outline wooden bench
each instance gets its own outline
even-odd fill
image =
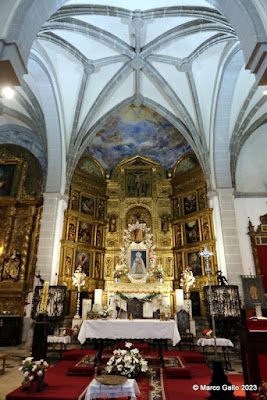
[[[1,358],[3,362],[2,365],[2,374],[4,374],[5,369],[5,365],[7,354],[1,353],[0,354],[0,360]]]

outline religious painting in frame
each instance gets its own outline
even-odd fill
[[[90,276],[90,266],[91,254],[88,252],[80,250],[76,251],[75,261],[75,264],[76,268],[79,264],[81,266],[84,273],[88,276]]]
[[[78,236],[78,241],[81,242],[91,245],[92,244],[93,230],[93,225],[89,223],[86,221],[79,221]]]
[[[152,194],[152,179],[151,170],[127,170],[126,175],[126,197],[150,197]]]
[[[187,215],[193,213],[197,211],[197,196],[195,192],[183,198],[184,215]]]
[[[147,261],[148,251],[143,249],[141,250],[137,248],[138,249],[131,249],[129,252],[129,268],[131,276],[135,276],[139,277],[144,276],[147,272]]]
[[[16,171],[17,163],[13,162],[8,162],[10,163],[0,163],[0,198],[3,197],[10,197],[14,195],[13,184]]]
[[[90,216],[94,216],[95,214],[95,199],[93,198],[87,197],[83,195],[81,197],[81,212],[85,214]]]
[[[191,269],[192,271],[194,276],[202,276],[202,271],[201,258],[198,251],[194,251],[194,252],[187,253],[187,264]]]
[[[242,276],[242,283],[244,294],[245,308],[248,309],[254,309],[255,307],[255,303],[261,303],[262,308],[265,308],[265,302],[261,276]]]
[[[185,232],[186,240],[187,244],[198,242],[200,240],[199,231],[199,227],[198,220],[193,220],[193,221],[185,223]]]

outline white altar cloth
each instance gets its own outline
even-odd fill
[[[47,342],[50,343],[61,343],[66,344],[71,343],[71,337],[69,335],[65,336],[60,336],[48,335],[47,338]]]
[[[124,320],[117,319],[115,320],[110,319],[110,320],[84,320],[78,336],[79,343],[83,344],[87,338],[94,339],[92,338],[103,339],[171,339],[174,347],[181,339],[175,320],[166,321],[162,321],[154,319],[144,320],[146,319]]]
[[[122,385],[105,385],[101,384],[94,378],[89,385],[86,393],[85,400],[89,400],[97,398],[107,398],[130,397],[131,400],[136,400],[136,395],[140,395],[140,391],[135,379],[129,379]]]
[[[234,347],[234,345],[229,339],[223,338],[216,338],[216,344],[217,346],[228,347]],[[214,346],[214,340],[213,338],[209,339],[204,338],[200,338],[199,340],[198,338],[197,345],[199,346],[203,346],[201,347],[208,346]]]

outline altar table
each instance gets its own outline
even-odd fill
[[[228,349],[230,347],[234,347],[234,345],[231,340],[224,338],[216,338],[216,346],[220,346],[222,347],[226,368],[227,369],[231,370],[231,364]],[[203,350],[203,354],[205,359],[207,358],[207,354],[206,347],[211,345],[213,348],[215,343],[213,338],[208,339],[204,338],[200,338],[199,340],[198,338],[197,344],[198,346],[202,346]]]
[[[65,352],[66,350],[66,345],[70,343],[71,343],[71,338],[69,335],[65,336],[61,336],[49,335],[47,337],[47,343],[52,345],[54,351],[54,349],[56,344],[60,344],[60,357],[62,357],[62,352],[64,347]]]
[[[95,366],[97,363],[97,359],[101,360],[101,355],[103,347],[103,339],[112,339],[114,340],[119,339],[158,339],[159,355],[162,367],[164,367],[164,361],[161,340],[171,339],[174,347],[181,339],[175,320],[166,321],[162,321],[154,319],[140,319],[130,320],[110,319],[108,320],[87,320],[83,321],[78,337],[81,344],[85,342],[87,338],[94,339],[100,339],[101,343],[95,357]]]
[[[140,391],[138,387],[137,383],[135,379],[129,379],[122,385],[105,385],[101,384],[94,378],[89,385],[86,393],[85,400],[89,400],[97,398],[111,398],[126,397],[128,396],[130,400],[136,400],[136,395],[140,395]]]
[[[148,320],[144,319],[128,320],[110,319],[108,320],[87,320],[83,321],[78,337],[81,344],[85,342],[87,338],[94,339],[147,339],[171,339],[174,347],[181,339],[175,320],[166,321],[162,321],[154,319]]]

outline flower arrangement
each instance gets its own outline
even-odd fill
[[[18,369],[24,373],[24,378],[22,382],[22,384],[29,383],[29,384],[33,381],[37,381],[42,382],[44,377],[44,373],[45,371],[48,367],[48,363],[42,359],[38,361],[33,361],[33,357],[27,357],[26,359],[22,361],[22,366]]]
[[[126,266],[122,265],[116,265],[114,273],[114,278],[120,278],[122,276],[126,276],[128,274],[128,270]]]
[[[159,279],[163,278],[164,272],[162,266],[163,265],[159,265],[155,266],[155,267],[153,271],[153,275],[157,278]]]
[[[84,286],[85,286],[87,277],[85,273],[83,272],[82,271],[82,266],[80,265],[78,265],[75,270],[73,277],[72,275],[72,280],[75,287],[77,286],[78,287],[78,291],[80,291],[80,288]]]
[[[101,318],[107,318],[112,315],[113,311],[113,309],[107,306],[103,306],[101,310],[98,312],[98,316]]]
[[[127,349],[118,349],[113,351],[113,356],[108,360],[105,370],[108,374],[113,374],[125,376],[129,378],[133,378],[137,377],[141,373],[147,373],[148,371],[147,361],[142,358],[137,348],[130,349],[134,345],[128,341],[124,344]]]

